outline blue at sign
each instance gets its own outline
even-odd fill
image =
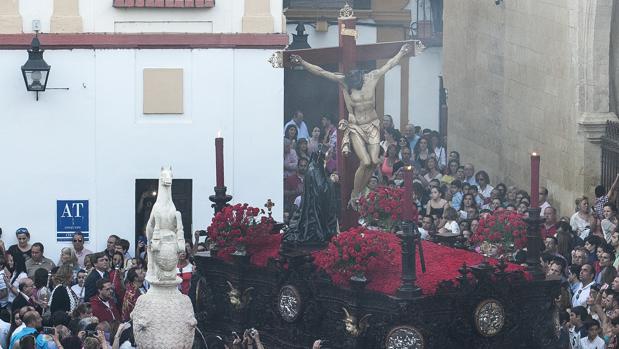
[[[89,218],[88,200],[57,200],[57,232],[69,232],[78,231],[87,232],[89,229]]]

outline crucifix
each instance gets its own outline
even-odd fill
[[[354,208],[362,187],[366,185],[378,161],[379,142],[382,131],[382,115],[377,117],[375,109],[375,87],[377,82],[390,69],[397,65],[401,59],[415,54],[415,46],[419,45],[419,41],[391,42],[357,46],[356,19],[351,7],[347,4],[341,11],[338,19],[339,37],[339,47],[283,51],[281,57],[270,60],[274,66],[278,63],[285,68],[300,64],[309,72],[336,82],[340,85],[339,102],[339,124],[338,133],[337,166],[341,187],[341,216],[340,225],[342,230],[356,225],[357,215]],[[358,62],[371,61],[390,58],[384,66],[366,74],[355,69]],[[339,72],[335,73],[327,72],[317,65],[339,63]]]

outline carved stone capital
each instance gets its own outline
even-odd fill
[[[607,113],[583,113],[578,123],[579,127],[579,131],[593,144],[599,144],[603,136],[605,135],[606,123],[608,120],[615,121],[619,121],[616,114],[612,112]]]

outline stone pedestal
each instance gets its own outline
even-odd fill
[[[146,294],[139,297],[131,317],[133,321],[134,334],[138,348],[145,349],[192,349],[195,328],[197,324],[191,302],[188,296],[182,294],[177,288],[180,278],[174,283],[151,284],[151,287]]]
[[[244,33],[272,33],[274,30],[274,19],[270,12],[270,0],[245,0],[245,11],[242,20],[242,29]]]

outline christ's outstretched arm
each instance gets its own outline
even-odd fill
[[[399,61],[413,48],[409,43],[405,43],[402,47],[399,52],[380,68],[376,69],[371,73],[374,73],[377,78],[380,78],[399,63]]]
[[[339,73],[333,73],[325,70],[320,67],[307,62],[297,55],[291,55],[290,58],[291,62],[296,65],[301,65],[311,73],[335,82],[342,83],[344,82],[345,76]]]

